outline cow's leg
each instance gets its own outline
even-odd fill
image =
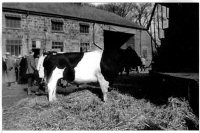
[[[103,98],[105,103],[107,100],[107,94],[109,86],[109,82],[105,80],[105,79],[101,72],[99,72],[96,74],[97,78],[97,79],[100,85],[101,89],[103,93]]]
[[[53,101],[56,100],[56,87],[58,79],[62,78],[63,77],[63,73],[64,69],[59,69],[56,67],[53,71],[50,79],[47,86],[48,86],[48,89],[49,101]]]

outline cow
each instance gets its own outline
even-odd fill
[[[135,67],[141,65],[141,61],[139,57],[135,51],[131,48],[130,47],[126,49],[104,50],[98,50],[90,52],[82,53],[56,53],[43,56],[41,56],[39,60],[38,65],[40,65],[39,73],[41,78],[44,78],[47,84],[49,101],[53,101],[56,100],[56,89],[57,81],[62,78],[68,82],[70,83],[77,84],[89,83],[94,82],[98,82],[102,91],[103,95],[103,100],[107,102],[107,94],[109,86],[113,84],[114,80],[118,75],[119,72],[124,65],[128,63],[131,67]]]

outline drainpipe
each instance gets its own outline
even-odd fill
[[[158,28],[157,26],[158,30],[158,38],[160,41],[160,32],[159,19],[159,5],[157,5],[157,18]]]
[[[162,31],[163,29],[163,20],[164,22],[163,17],[163,6],[161,6],[161,17],[162,27]]]
[[[104,48],[102,48],[95,43],[95,32],[94,27],[95,23],[93,23],[93,44],[97,47],[102,50]]]
[[[94,29],[95,23],[93,23],[93,44],[95,44],[95,34],[94,31],[95,33]]]
[[[141,33],[142,31],[140,29],[140,57],[142,54],[141,50],[142,52],[141,48],[142,50],[142,45],[141,40],[142,42],[141,37]]]
[[[156,20],[154,16],[154,38],[157,43],[156,36]]]
[[[27,43],[27,51],[28,49],[27,53],[30,49],[29,48],[29,35],[28,22],[29,11],[27,11],[26,18],[26,30],[27,34],[26,32],[27,38],[26,37]]]
[[[46,47],[47,37],[46,32],[47,34],[46,21],[45,22],[46,18],[44,16],[44,38],[45,36],[44,42],[44,46],[42,46],[42,52],[46,51]]]

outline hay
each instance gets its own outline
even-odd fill
[[[94,94],[87,90],[83,90],[78,92],[72,93],[67,96],[57,95],[57,101],[50,103],[45,96],[38,96],[34,98],[26,98],[20,101],[14,106],[3,110],[3,130],[152,130],[150,129],[159,130],[187,130],[188,128],[186,121],[186,119],[192,121],[194,126],[197,128],[199,127],[198,119],[192,112],[187,101],[183,99],[171,98],[168,99],[168,104],[161,106],[157,106],[144,99],[136,99],[130,96],[122,94],[114,90],[108,93],[108,101],[104,103]]]

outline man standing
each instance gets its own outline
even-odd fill
[[[5,83],[7,80],[7,69],[6,60],[7,60],[6,56],[3,56],[2,59],[2,83]]]
[[[11,85],[12,82],[13,84],[16,80],[15,69],[15,60],[8,51],[6,54],[7,60],[6,59],[7,71],[7,79],[8,87],[12,86]]]
[[[143,57],[141,57],[141,61],[142,63],[141,67],[141,71],[145,71],[146,59]]]
[[[28,80],[28,95],[31,95],[33,93],[31,92],[32,88],[34,79],[34,72],[36,69],[35,61],[33,56],[34,54],[35,53],[31,50],[30,52],[29,50],[29,53],[27,57],[27,71],[26,72]]]

